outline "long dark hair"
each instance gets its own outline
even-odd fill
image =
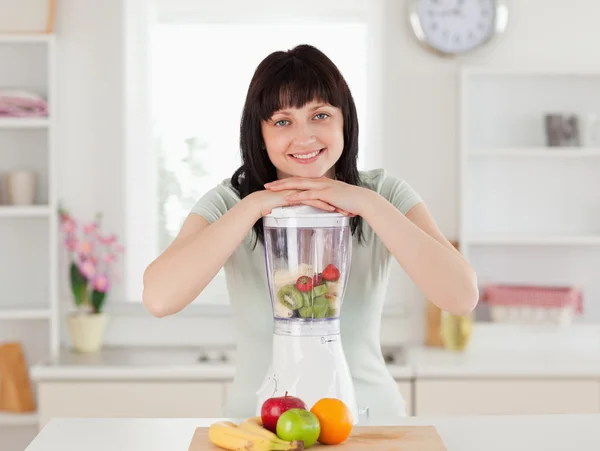
[[[242,165],[233,175],[231,181],[233,186],[243,198],[254,192],[265,189],[264,184],[278,179],[276,169],[270,160],[264,145],[261,129],[261,122],[270,119],[274,112],[289,107],[299,108],[314,100],[325,102],[341,109],[343,114],[343,129],[344,147],[341,155],[335,166],[335,178],[348,184],[361,185],[357,164],[358,152],[358,120],[355,104],[348,85],[336,65],[322,52],[312,46],[304,44],[287,51],[276,51],[267,56],[258,66],[250,83],[242,113],[240,128],[240,146]],[[363,240],[362,219],[357,216],[350,220],[352,234],[358,234],[359,243]],[[253,227],[257,239],[264,243],[264,233],[261,218]]]

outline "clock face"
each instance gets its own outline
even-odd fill
[[[498,0],[413,0],[411,15],[411,20],[413,28],[419,39],[443,54],[456,54],[468,52],[488,41],[497,29],[498,17]]]

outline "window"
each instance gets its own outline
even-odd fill
[[[149,91],[151,102],[153,137],[155,145],[154,163],[150,167],[157,172],[147,179],[156,184],[150,190],[157,195],[139,202],[155,202],[145,209],[156,217],[146,223],[153,227],[149,234],[152,246],[129,247],[129,255],[133,254],[129,273],[137,275],[135,280],[127,279],[127,299],[138,302],[141,297],[140,275],[147,264],[169,245],[178,232],[182,223],[197,200],[205,192],[232,174],[240,166],[239,143],[239,122],[247,88],[256,67],[263,58],[273,51],[291,48],[300,43],[312,44],[326,53],[342,71],[352,91],[358,110],[360,124],[359,163],[363,163],[363,152],[367,138],[367,22],[337,20],[330,23],[320,21],[293,23],[239,23],[194,23],[160,22],[153,25],[151,38]],[[222,304],[227,298],[224,274],[220,273],[195,302],[205,304]],[[144,206],[136,205],[135,215],[140,216]]]

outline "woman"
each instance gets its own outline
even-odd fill
[[[341,338],[355,386],[359,409],[368,407],[371,420],[386,421],[405,414],[403,400],[385,365],[379,342],[381,317],[390,259],[394,257],[427,298],[446,311],[461,315],[469,313],[479,300],[476,277],[471,267],[442,234],[418,195],[407,183],[380,170],[359,172],[357,168],[358,142],[358,122],[353,98],[345,81],[335,65],[320,51],[308,45],[301,45],[289,51],[274,52],[260,63],[251,81],[242,115],[240,141],[242,165],[233,175],[199,199],[175,240],[145,271],[143,300],[146,307],[154,316],[163,317],[180,311],[196,298],[219,271],[224,266],[237,333],[236,374],[226,413],[230,417],[247,417],[255,415],[256,393],[271,361],[272,314],[266,279],[263,244],[262,217],[278,206],[306,204],[352,216],[353,248],[350,279],[346,289],[341,315]]]

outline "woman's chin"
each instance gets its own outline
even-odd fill
[[[318,178],[330,175],[333,171],[331,167],[320,165],[306,165],[305,167],[295,168],[287,168],[287,171],[284,171],[285,174],[290,174],[286,176],[310,178]]]

